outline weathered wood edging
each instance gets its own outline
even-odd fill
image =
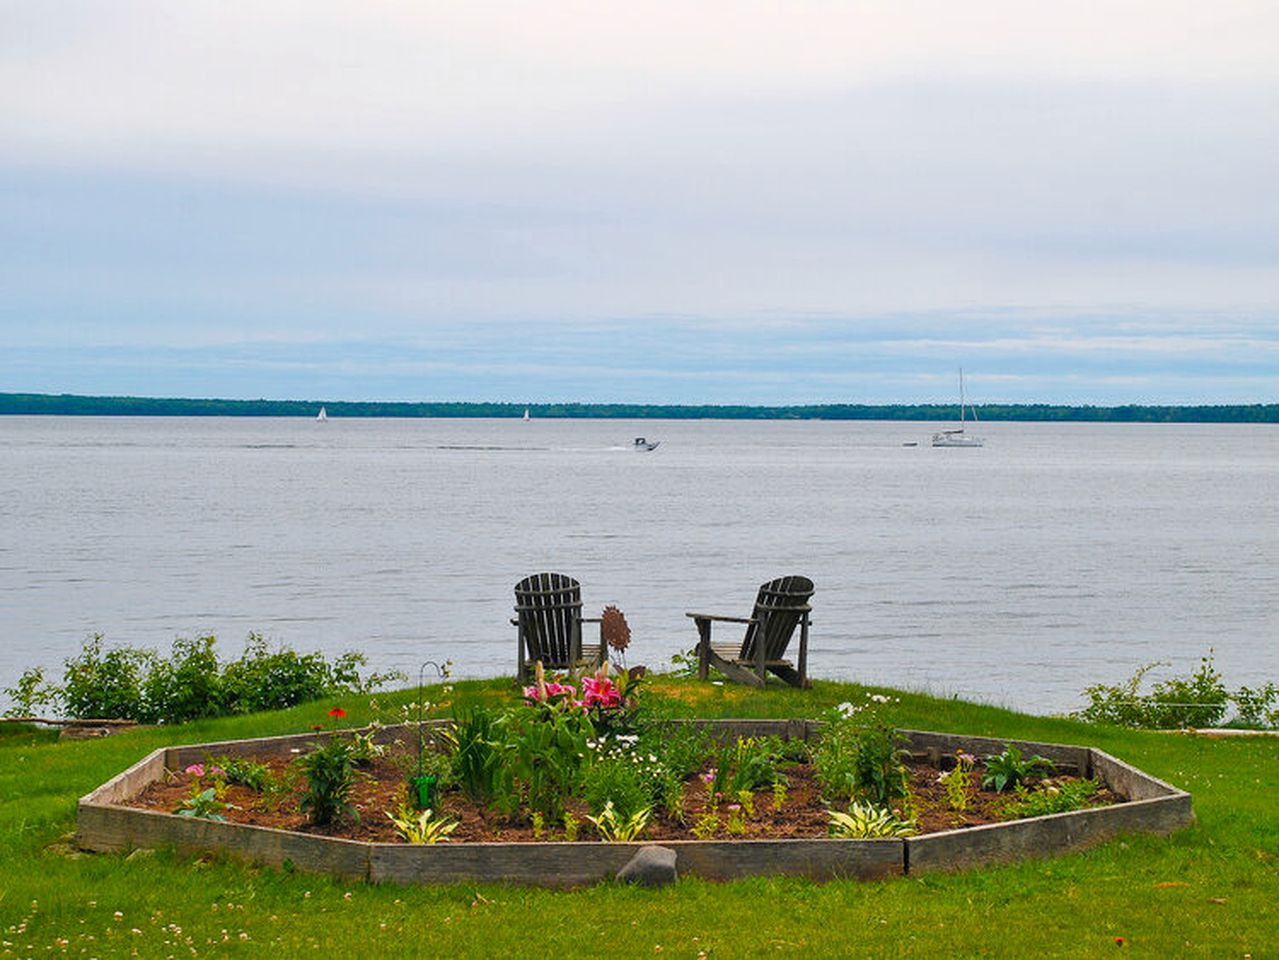
[[[400,883],[501,882],[554,887],[574,887],[611,879],[645,843],[494,842],[423,845],[353,841],[269,828],[211,821],[123,806],[149,783],[214,753],[224,755],[283,754],[303,751],[330,732],[160,748],[79,800],[77,842],[83,849],[102,852],[168,847],[187,852],[217,851],[260,864],[326,873],[350,879]],[[1052,759],[1061,768],[1100,779],[1129,803],[901,839],[859,840],[804,839],[766,840],[662,841],[660,845],[676,850],[678,872],[722,881],[755,875],[796,875],[814,879],[873,878],[970,867],[1079,849],[1123,833],[1142,832],[1165,834],[1193,823],[1191,795],[1095,748],[903,730],[906,748],[917,755],[935,758],[963,749],[976,754],[997,753],[1008,743]],[[804,720],[692,720],[727,737],[776,735],[796,739],[814,739],[822,724]],[[379,741],[418,736],[417,724],[383,728]],[[426,736],[440,732],[450,721],[426,721]]]

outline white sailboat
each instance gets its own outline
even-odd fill
[[[327,421],[328,417],[325,407],[321,406],[316,418],[317,422],[323,422]]]
[[[962,367],[959,371],[960,401],[960,427],[937,432],[933,434],[931,442],[932,447],[976,448],[984,446],[984,439],[967,434],[965,430],[965,411],[966,403]],[[975,407],[971,408],[973,422],[977,423],[977,416]]]
[[[526,422],[531,420],[530,412],[530,408],[526,406],[522,419]]]

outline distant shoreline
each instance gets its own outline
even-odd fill
[[[0,415],[140,416],[315,417],[323,405],[331,418],[522,418],[527,407],[533,419],[662,419],[940,421],[959,419],[958,404],[858,404],[762,405],[547,403],[402,402],[307,400],[249,400],[125,397],[8,393],[0,393]],[[980,419],[991,421],[1053,422],[1252,423],[1279,423],[1279,404],[1217,405],[1130,405],[1108,406],[1037,404],[977,404]]]

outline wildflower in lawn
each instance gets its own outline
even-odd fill
[[[344,708],[337,706],[332,708],[328,711],[328,715],[336,719],[342,719],[346,717],[347,713]]]

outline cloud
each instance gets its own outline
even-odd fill
[[[1192,396],[1190,360],[1203,364],[1202,396],[1252,383],[1249,365],[1271,361],[1279,285],[1279,201],[1270,167],[1279,149],[1279,64],[1271,50],[1279,13],[1271,3],[1118,2],[1061,8],[990,0],[964,5],[908,0],[896,4],[675,2],[269,3],[240,8],[210,1],[70,3],[5,5],[0,50],[0,114],[0,338],[50,390],[88,374],[82,347],[116,351],[117,384],[146,351],[195,371],[235,365],[227,389],[266,390],[284,349],[315,357],[288,368],[293,390],[318,382],[356,390],[355,361],[368,391],[410,391],[413,375],[395,365],[403,348],[461,392],[536,390],[548,342],[580,366],[622,365],[633,384],[572,379],[584,389],[750,398],[834,399],[866,382],[865,395],[900,400],[962,351],[1007,385],[1033,370],[1048,397],[1085,368],[1102,381],[1123,364],[1168,375],[1166,395]],[[534,357],[529,368],[500,356],[504,347]]]

